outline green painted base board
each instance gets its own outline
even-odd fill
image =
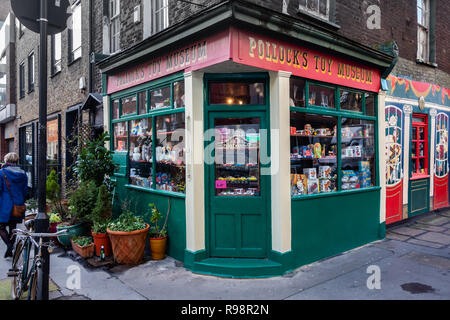
[[[0,300],[12,300],[10,291],[11,289],[12,278],[6,278],[8,279],[4,279],[0,280]],[[49,292],[53,292],[58,290],[58,288],[56,284],[51,280],[50,279],[49,288]],[[20,300],[26,300],[27,298],[27,292],[25,292],[22,299]]]

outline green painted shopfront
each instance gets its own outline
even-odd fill
[[[264,277],[281,275],[298,267],[383,238],[386,230],[380,178],[384,173],[379,158],[385,130],[379,126],[379,118],[384,119],[384,97],[381,84],[392,66],[393,57],[382,52],[360,45],[329,30],[255,5],[244,6],[238,2],[227,2],[193,16],[188,24],[176,25],[100,62],[103,78],[103,98],[106,129],[112,136],[111,145],[118,168],[115,176],[114,214],[119,215],[124,202],[138,215],[147,210],[149,203],[154,203],[163,214],[168,214],[168,255],[180,261],[192,272],[232,277]]]

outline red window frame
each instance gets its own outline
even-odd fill
[[[415,162],[416,171],[411,170],[412,178],[422,178],[429,177],[429,163],[428,140],[428,116],[424,114],[413,114],[412,130],[411,145],[415,144],[416,155],[412,153],[412,147],[411,150],[411,162]],[[421,159],[424,159],[424,166],[422,173],[419,168]],[[424,148],[423,151],[424,151],[422,157],[420,154],[420,144],[422,143]],[[422,128],[424,134],[422,140],[420,137],[420,129]]]

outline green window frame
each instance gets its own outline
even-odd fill
[[[313,194],[297,195],[291,195],[291,199],[306,199],[314,197],[333,196],[345,193],[354,192],[367,192],[380,189],[379,168],[379,149],[378,144],[379,140],[378,133],[378,95],[374,92],[366,91],[348,87],[315,81],[299,77],[291,77],[291,79],[297,79],[305,81],[305,107],[298,107],[290,105],[290,111],[317,115],[335,117],[337,122],[336,144],[337,146],[336,163],[337,167],[337,184],[335,192],[330,192]],[[373,186],[349,190],[342,190],[342,183],[342,118],[349,119],[373,121],[374,125],[374,158],[375,174],[373,178]],[[309,95],[309,89],[310,85],[326,87],[334,89],[335,104],[334,108],[319,106],[310,104]],[[362,94],[362,111],[357,111],[341,109],[340,102],[340,91],[342,90]],[[365,94],[374,94],[374,116],[366,115]]]
[[[152,131],[152,185],[149,187],[145,187],[129,184],[125,186],[135,189],[157,193],[165,194],[177,197],[185,197],[185,193],[157,189],[156,176],[156,148],[157,134],[156,127],[157,117],[172,115],[172,114],[185,113],[185,108],[175,108],[174,103],[174,83],[184,81],[184,77],[182,73],[178,73],[173,75],[147,83],[116,93],[110,95],[110,127],[113,128],[114,124],[124,122],[127,124],[127,151],[114,151],[115,136],[114,130],[111,130],[111,137],[110,146],[112,151],[127,155],[126,172],[126,178],[130,183],[130,140],[131,130],[128,125],[133,120],[151,119]],[[151,110],[151,96],[150,91],[170,86],[170,107]],[[132,114],[122,115],[122,99],[135,95],[136,99],[136,112]],[[141,92],[145,92],[147,98],[145,110],[145,113],[140,113],[139,96]],[[112,109],[115,101],[119,101],[119,118],[113,119]]]

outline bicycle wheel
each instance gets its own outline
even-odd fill
[[[23,279],[22,281],[23,275],[27,275],[27,270],[23,269],[27,267],[24,263],[25,257],[24,258],[25,253],[24,250],[25,240],[19,240],[16,244],[14,251],[12,266],[12,272],[15,272],[15,276],[14,274],[11,285],[11,296],[13,300],[18,300],[21,298],[23,291]]]
[[[37,267],[35,267],[30,280],[30,283],[28,295],[28,300],[36,300],[37,290],[38,276],[39,276],[38,272],[39,268]]]

